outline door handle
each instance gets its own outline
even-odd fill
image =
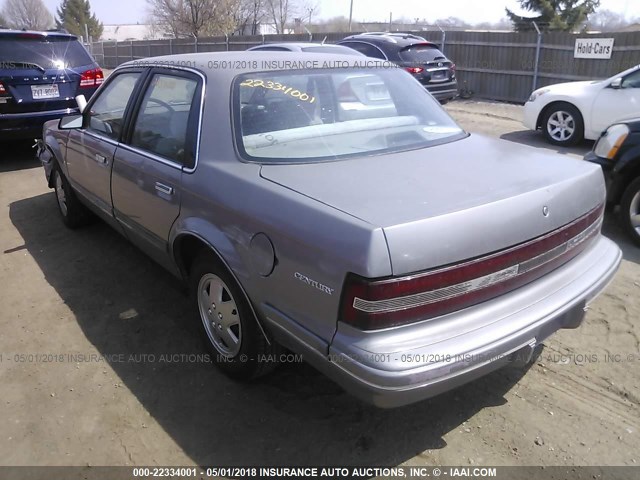
[[[174,188],[172,187],[156,181],[155,186],[155,190],[159,192],[164,194],[171,195],[174,193]]]
[[[94,158],[96,162],[101,164],[105,165],[108,163],[106,157],[100,154],[96,153]]]

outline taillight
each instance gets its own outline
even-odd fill
[[[7,92],[3,84],[1,82],[0,84],[0,94],[6,94]]]
[[[421,67],[406,67],[406,70],[410,73],[414,74],[418,74],[421,73],[424,69]]]
[[[99,68],[94,68],[81,73],[80,82],[80,87],[86,88],[87,87],[96,87],[103,83],[104,77],[102,70]]]
[[[542,276],[565,263],[580,253],[601,230],[603,206],[601,205],[579,219],[552,232],[515,247],[462,263],[426,272],[422,272],[406,276],[373,280],[350,274],[346,278],[341,301],[341,321],[363,330],[374,330],[412,323],[442,315],[482,302],[513,290]]]
[[[450,68],[455,74],[456,70],[456,64],[454,63],[452,63],[450,67]]]

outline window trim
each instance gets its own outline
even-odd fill
[[[127,122],[129,114],[133,104],[139,93],[140,87],[146,75],[145,69],[140,68],[133,69],[123,69],[114,71],[93,95],[89,100],[83,112],[83,121],[82,130],[86,133],[98,139],[103,139],[108,142],[119,144],[123,136],[127,129]],[[90,113],[91,109],[98,99],[104,92],[109,85],[121,74],[130,74],[133,73],[139,73],[140,75],[126,105],[123,117],[123,127],[118,138],[109,137],[94,130],[89,128]]]
[[[120,142],[122,148],[145,156],[160,163],[179,169],[187,173],[193,173],[197,167],[199,158],[206,86],[206,76],[201,72],[191,68],[175,66],[148,67],[144,81],[137,93],[137,97],[126,120]],[[186,78],[195,79],[198,84],[194,93],[193,101],[199,103],[195,109],[193,103],[189,114],[187,129],[188,133],[192,120],[196,125],[195,138],[191,140],[194,150],[193,165],[189,166],[159,155],[154,152],[146,150],[131,144],[135,124],[152,78],[156,74]],[[191,118],[192,113],[196,115],[195,120]]]

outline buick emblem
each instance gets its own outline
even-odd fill
[[[548,206],[543,206],[542,212],[545,217],[547,217],[549,214],[549,210]]]
[[[438,67],[442,67],[443,65],[442,61],[441,63],[440,61],[438,64]]]

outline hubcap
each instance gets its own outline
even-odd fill
[[[66,196],[63,186],[62,179],[60,174],[56,172],[55,181],[55,190],[59,207],[61,211],[62,215],[66,217],[67,213],[67,209]]]
[[[633,229],[635,230],[636,234],[640,235],[640,190],[635,193],[635,194],[631,201],[630,205],[629,210],[630,221]]]
[[[557,111],[550,116],[547,125],[547,130],[549,134],[554,140],[563,142],[569,140],[573,135],[575,131],[575,120],[570,113],[563,111]]]
[[[209,339],[218,352],[228,358],[236,356],[240,351],[242,336],[242,330],[237,305],[228,287],[221,278],[213,274],[206,274],[201,278],[198,288],[198,303],[201,319]]]

